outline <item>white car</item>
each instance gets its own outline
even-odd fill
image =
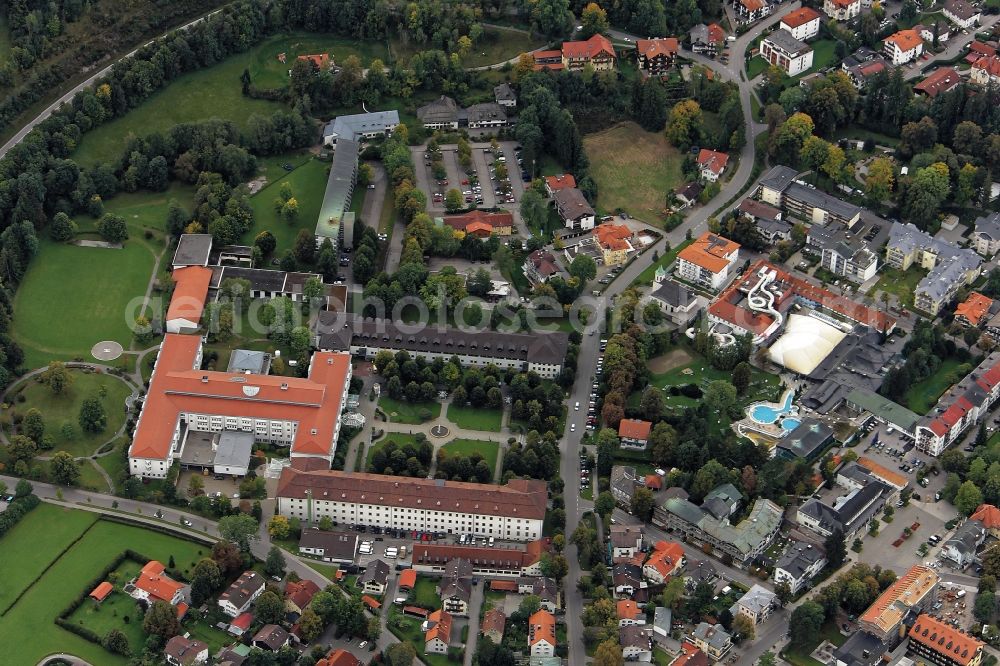
[[[571,432],[575,432],[575,424],[571,424],[570,428]]]
[[[360,642],[358,646],[360,649],[364,649],[368,644],[368,641],[365,640]]]

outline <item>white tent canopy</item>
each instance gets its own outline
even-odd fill
[[[789,315],[783,335],[769,349],[769,358],[776,363],[792,371],[806,375],[812,372],[846,335],[844,331],[815,317],[796,314]]]

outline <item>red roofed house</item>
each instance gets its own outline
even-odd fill
[[[970,76],[971,81],[981,86],[986,86],[1000,82],[1000,58],[996,55],[984,55],[976,60],[972,65]]]
[[[310,580],[300,580],[300,581],[287,583],[284,592],[286,609],[296,613],[301,614],[311,601],[313,597],[320,589],[316,583]]]
[[[681,652],[670,664],[670,666],[709,666],[709,660],[706,654],[691,643],[684,642],[681,647]]]
[[[636,51],[637,63],[640,71],[650,75],[656,75],[665,74],[672,66],[679,49],[679,44],[677,38],[640,39],[636,41]]]
[[[318,54],[301,55],[297,56],[297,60],[302,61],[309,61],[312,63],[321,71],[329,69],[333,63],[328,53],[324,53]]]
[[[652,473],[646,475],[644,479],[644,484],[646,488],[655,492],[661,490],[663,483],[663,478],[658,474]]]
[[[736,12],[741,21],[745,23],[749,23],[759,20],[770,13],[770,6],[763,0],[736,0],[733,5]]]
[[[562,55],[561,50],[545,50],[543,51],[536,51],[532,53],[534,61],[534,68],[536,71],[541,70],[563,70]]]
[[[925,95],[930,98],[935,98],[938,94],[947,92],[958,86],[963,81],[958,73],[953,67],[940,67],[922,81],[914,86],[914,91]]]
[[[425,641],[425,653],[430,654],[446,654],[450,643],[450,638],[452,623],[452,617],[447,613],[442,610],[436,610],[428,616],[428,620],[424,623]]]
[[[379,601],[368,595],[363,595],[361,599],[365,606],[366,606],[373,612],[377,611],[381,607],[381,603]]]
[[[156,601],[165,601],[175,606],[185,600],[189,587],[182,583],[175,581],[165,574],[165,565],[155,560],[151,560],[144,565],[136,579],[124,589],[135,599],[147,601],[150,605]]]
[[[986,530],[995,537],[1000,536],[1000,509],[992,505],[983,503],[979,506],[974,513],[970,516],[970,520],[981,522]]]
[[[728,154],[707,149],[701,149],[699,153],[697,161],[700,171],[701,177],[710,182],[716,182],[722,174],[727,166],[729,157]]]
[[[530,657],[552,657],[555,653],[556,644],[555,619],[553,615],[545,610],[540,610],[529,617],[528,645]]]
[[[674,272],[686,281],[714,289],[718,289],[728,281],[729,277],[728,271],[734,267],[738,259],[740,244],[707,231],[678,254]]]
[[[149,478],[165,478],[173,460],[182,458],[190,431],[215,433],[225,430],[240,430],[252,432],[257,440],[291,447],[291,458],[312,457],[332,461],[351,375],[350,354],[341,352],[316,352],[310,362],[308,378],[259,375],[201,370],[202,353],[200,336],[166,334],[158,354],[146,399],[142,408],[129,453],[129,471],[133,475]]]
[[[594,236],[597,243],[602,252],[604,265],[609,267],[624,264],[633,248],[629,241],[632,237],[632,232],[627,226],[605,223],[595,227]]]
[[[967,299],[957,306],[955,312],[955,321],[965,326],[972,326],[977,327],[981,326],[989,315],[992,306],[995,301],[977,292],[971,292]]]
[[[907,647],[907,653],[918,657],[922,663],[925,659],[928,663],[944,666],[977,666],[982,662],[984,647],[984,643],[930,615],[920,614],[909,632],[910,641]]]
[[[212,277],[212,269],[200,266],[189,266],[173,271],[172,278],[176,284],[165,319],[167,333],[180,333],[184,331],[192,331],[198,328],[202,315]]]
[[[552,276],[561,272],[554,255],[550,252],[542,249],[539,249],[531,253],[525,260],[523,267],[526,277],[533,283],[546,283]]]
[[[616,606],[619,626],[646,625],[645,613],[635,601],[631,599],[622,599],[617,601]]]
[[[937,457],[965,431],[976,426],[987,414],[1000,396],[1000,352],[994,351],[988,356],[971,372],[940,397],[934,409],[920,420],[915,427],[916,449],[920,452]]]
[[[675,542],[661,541],[654,546],[654,551],[643,566],[643,576],[655,583],[664,583],[670,578],[676,575],[683,567],[685,563],[684,551],[680,544]]]
[[[498,608],[493,608],[485,613],[481,624],[480,631],[481,635],[489,637],[497,646],[501,643],[505,629],[506,617],[502,609]]]
[[[610,71],[614,69],[616,61],[616,53],[610,40],[602,34],[596,34],[585,41],[576,41],[564,42],[562,46],[562,63],[565,68],[572,71],[582,70],[586,65],[591,65],[595,71]]]
[[[478,209],[462,214],[445,216],[442,220],[444,224],[459,232],[475,235],[485,238],[492,235],[507,236],[512,235],[513,221],[512,215],[509,211],[487,212]]]
[[[545,176],[544,179],[546,191],[549,196],[554,195],[556,191],[564,189],[576,189],[576,182],[574,176],[568,173],[554,176]]]
[[[327,654],[327,656],[317,661],[315,666],[361,666],[361,662],[349,652],[339,647]]]
[[[417,572],[413,569],[406,569],[399,574],[397,586],[400,591],[408,591],[414,588],[416,584]]]
[[[898,66],[909,62],[919,57],[923,51],[923,40],[917,31],[912,29],[898,31],[884,40],[883,52],[893,65]]]
[[[806,41],[818,35],[822,16],[814,9],[807,7],[802,8],[791,11],[782,18],[779,24],[779,29],[784,29],[791,33],[794,38],[802,41]]]
[[[859,15],[861,10],[861,0],[824,0],[823,9],[826,14],[831,18],[840,21],[846,21]]]
[[[644,449],[647,445],[652,426],[652,422],[633,419],[622,419],[619,424],[618,434],[623,447]]]
[[[97,586],[88,596],[96,602],[99,603],[103,602],[110,594],[114,589],[111,583],[104,581]]]
[[[254,616],[252,612],[243,612],[229,623],[228,632],[236,636],[241,636],[248,631],[253,622]]]

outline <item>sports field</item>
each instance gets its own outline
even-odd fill
[[[597,207],[604,213],[612,213],[620,209],[635,217],[650,220],[664,210],[667,193],[682,183],[681,164],[683,157],[678,150],[669,144],[663,133],[647,132],[634,122],[624,122],[598,133],[585,136],[583,143],[591,164],[591,174],[598,187]]]
[[[166,563],[172,555],[179,568],[189,574],[195,562],[210,551],[209,547],[137,527],[104,521],[96,521],[93,514],[42,504],[0,540],[0,561],[4,562],[4,580],[16,582],[9,591],[0,586],[0,599],[10,599],[25,592],[12,607],[7,600],[0,612],[0,641],[5,647],[3,662],[12,666],[34,666],[46,655],[58,652],[74,654],[94,664],[124,664],[126,660],[106,652],[103,648],[57,626],[53,620],[100,571],[120,553],[128,548]]]

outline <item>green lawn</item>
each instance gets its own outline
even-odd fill
[[[0,640],[6,647],[4,663],[13,666],[33,666],[46,655],[56,652],[71,653],[94,664],[124,665],[125,659],[106,652],[102,648],[56,626],[54,619],[105,566],[127,547],[144,555],[167,562],[172,555],[181,570],[189,576],[195,562],[210,551],[209,547],[137,527],[104,521],[96,521],[92,514],[43,505],[34,511],[0,541],[0,561],[4,562],[4,579],[27,583],[51,566],[3,616],[0,622]],[[63,554],[63,549],[80,535],[84,535]],[[58,541],[52,538],[53,533],[61,535]],[[0,588],[0,595],[7,595],[6,590]]]
[[[275,237],[277,244],[274,256],[280,256],[285,249],[291,249],[300,230],[307,229],[311,234],[315,228],[328,179],[329,163],[310,158],[291,172],[282,171],[275,173],[273,179],[269,176],[270,183],[250,199],[254,214],[254,225],[244,239],[245,243],[252,243],[254,237],[263,230],[270,231]],[[299,204],[299,212],[297,221],[291,225],[280,219],[275,211],[273,203],[278,196],[281,186],[285,181],[291,186],[293,194]]]
[[[432,654],[424,654],[424,648],[425,644],[424,633],[421,629],[421,620],[415,617],[403,615],[399,608],[394,605],[390,608],[388,627],[393,634],[402,641],[410,643],[413,647],[420,660],[429,666],[449,666],[454,663],[449,661],[446,655]]]
[[[835,623],[827,623],[822,628],[819,639],[813,644],[799,648],[790,646],[779,655],[794,666],[823,666],[823,664],[809,656],[816,647],[825,640],[839,647],[846,641],[847,637],[843,636],[837,629]]]
[[[927,275],[927,271],[913,263],[905,272],[885,265],[881,270],[881,276],[872,291],[873,295],[883,292],[887,292],[896,296],[900,303],[909,308],[913,307],[915,289],[920,281]],[[876,306],[883,307],[880,295],[876,295]]]
[[[474,453],[480,453],[488,464],[492,474],[495,474],[497,456],[499,448],[499,444],[495,442],[465,439],[454,439],[443,446],[441,450],[452,456],[470,456]]]
[[[390,432],[384,438],[377,442],[372,444],[369,448],[365,463],[366,463],[366,470],[371,463],[374,453],[385,446],[390,440],[401,446],[408,444],[416,445],[416,436],[411,434]]]
[[[124,115],[85,134],[72,158],[82,166],[118,160],[130,137],[146,135],[155,131],[164,131],[175,125],[214,118],[231,120],[241,127],[246,127],[248,118],[254,113],[269,114],[282,107],[276,102],[248,98],[242,95],[240,78],[243,70],[254,61],[256,50],[233,56],[213,67],[185,74],[175,80],[165,88],[153,94],[143,104]]]
[[[108,484],[105,479],[90,460],[82,460],[80,463],[80,472],[79,487],[97,492],[109,492]]]
[[[693,242],[693,240],[686,240],[680,244],[663,254],[663,256],[640,273],[632,284],[632,286],[643,285],[650,285],[653,283],[656,270],[661,266],[665,267],[671,264],[682,250]]]
[[[465,406],[461,407],[453,404],[448,406],[447,415],[448,420],[465,429],[495,432],[499,432],[501,428],[503,409],[491,409],[485,408],[479,409]]]
[[[91,455],[123,425],[125,418],[124,406],[125,400],[131,393],[131,389],[120,379],[112,375],[100,373],[87,373],[80,370],[70,370],[74,382],[61,394],[55,396],[47,386],[29,379],[21,392],[26,401],[17,403],[16,408],[22,415],[35,406],[42,414],[46,428],[45,433],[54,437],[56,450],[67,450],[76,456]],[[98,397],[103,404],[107,418],[107,425],[104,431],[97,433],[85,433],[79,425],[78,418],[81,404],[87,397]],[[68,439],[60,430],[66,422],[73,424],[74,436]],[[101,385],[107,388],[107,394],[100,399],[99,392]]]
[[[329,35],[301,32],[278,35],[270,38],[254,49],[249,64],[252,83],[259,88],[284,88],[289,82],[289,73],[298,55],[329,53],[336,65],[342,66],[349,56],[357,56],[363,68],[368,68],[373,58],[380,58],[388,65],[388,53],[384,43],[374,40],[355,40]],[[286,55],[286,63],[280,62],[277,56],[282,53]]]
[[[100,604],[88,599],[66,619],[70,622],[94,631],[99,636],[104,636],[112,629],[117,628],[123,631],[129,639],[129,643],[134,654],[141,653],[145,639],[145,633],[142,626],[144,616],[135,600],[123,591],[124,584],[135,577],[141,568],[139,564],[127,560],[120,565],[113,574],[116,579],[113,583],[116,589]]]
[[[917,414],[927,414],[935,405],[939,397],[949,388],[960,379],[955,371],[962,363],[955,359],[950,358],[942,361],[935,373],[923,380],[912,384],[904,395],[904,405]]]
[[[431,610],[435,610],[440,609],[442,605],[440,597],[436,589],[437,581],[433,579],[420,575],[417,576],[416,584],[411,592],[410,597],[415,605]]]
[[[669,143],[662,132],[647,132],[634,122],[624,122],[598,133],[584,136],[584,146],[591,162],[591,174],[598,187],[597,208],[606,213],[623,210],[636,217],[649,221],[664,211],[667,192],[682,184],[681,163],[684,156]]]
[[[127,316],[131,302],[145,294],[153,269],[155,257],[144,241],[133,237],[122,249],[95,248],[53,243],[46,239],[40,240],[38,254],[33,260],[15,296],[13,333],[15,339],[25,350],[25,366],[29,368],[41,367],[53,359],[70,360],[75,358],[90,359],[90,350],[95,343],[106,340],[118,341],[127,349],[133,337]]]
[[[408,424],[420,424],[424,422],[419,415],[420,410],[426,409],[430,411],[432,420],[438,417],[441,411],[441,403],[412,403],[396,400],[384,395],[379,398],[379,406],[389,419],[393,422]]]

